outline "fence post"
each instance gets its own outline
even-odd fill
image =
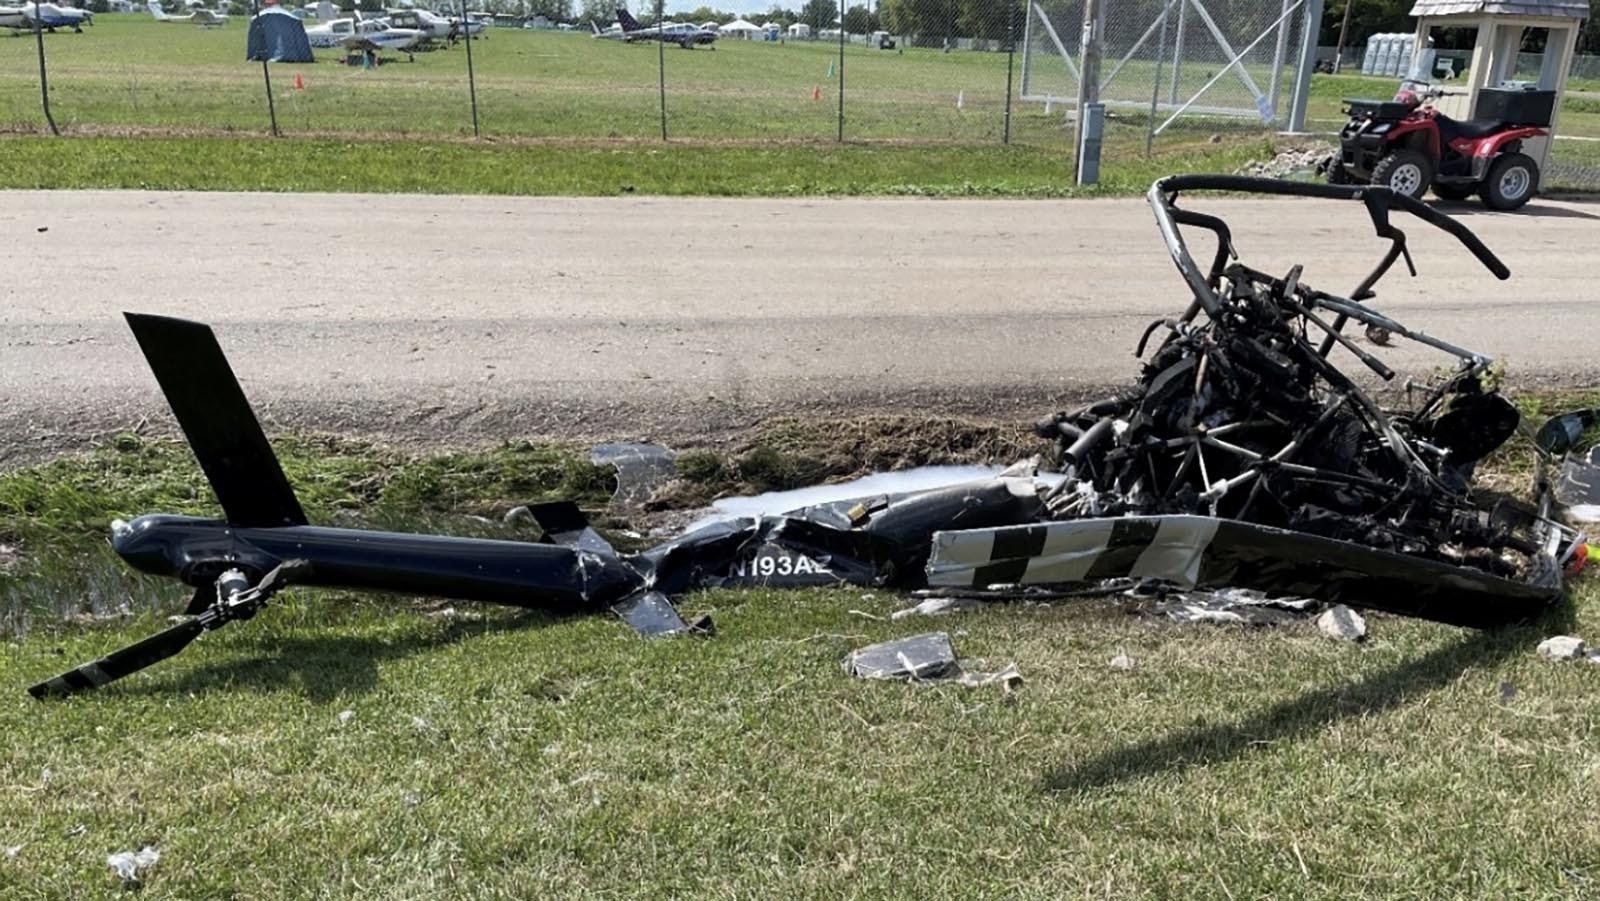
[[[1074,128],[1074,174],[1081,185],[1084,172],[1084,142],[1088,108],[1099,103],[1098,94],[1104,25],[1103,5],[1102,0],[1085,0],[1080,48],[1079,77]]]
[[[277,137],[281,136],[275,113],[274,99],[271,86],[269,66],[267,57],[263,56],[261,63],[265,90],[269,111],[270,132],[272,136]],[[259,0],[252,0],[252,18],[260,13]]]
[[[1288,132],[1303,132],[1305,128],[1305,117],[1314,66],[1318,37],[1324,9],[1323,0],[1304,0],[1302,11],[1302,37],[1296,81],[1287,128]]]
[[[1333,66],[1333,74],[1338,74],[1342,71],[1343,52],[1345,45],[1353,0],[1345,0],[1345,2],[1337,44],[1336,57]]]
[[[465,32],[466,58],[469,82],[469,93],[473,131],[474,137],[480,137],[479,119],[476,99],[475,82],[475,74],[471,42],[472,38],[471,30],[468,23],[465,0],[461,0],[460,4],[462,27]]]
[[[845,103],[845,84],[844,65],[846,0],[839,0],[839,43],[837,68],[838,82],[838,105],[837,124],[838,128],[837,141],[842,143],[844,135]]]
[[[39,66],[41,94],[43,112],[52,135],[59,136],[60,133],[51,113],[48,94],[47,71],[43,35],[43,27],[36,1],[34,17],[34,30],[36,35]]]
[[[1012,100],[1013,90],[1013,73],[1016,37],[1016,11],[1019,0],[1008,0],[1008,14],[1007,37],[1008,44],[1007,57],[1007,74],[1004,119],[1003,144],[1008,145],[1011,134]]]
[[[1160,40],[1157,47],[1156,63],[1154,77],[1152,83],[1152,97],[1147,124],[1146,157],[1152,153],[1155,122],[1158,112],[1158,104],[1161,86],[1163,60],[1168,32],[1168,18],[1173,4],[1169,2],[1163,9],[1161,16],[1161,25]],[[1175,0],[1180,3],[1184,0]]]
[[[664,62],[665,58],[664,48],[665,44],[661,30],[664,20],[664,0],[657,0],[655,25],[657,30],[658,62],[658,69],[660,100],[660,114],[661,136],[664,142],[668,140],[668,132]]]
[[[1280,121],[1279,106],[1282,69],[1286,61],[1290,13],[1293,0],[1282,0],[1271,75],[1269,87],[1269,103],[1274,123]]]
[[[1183,53],[1186,11],[1189,0],[1179,0],[1178,13],[1174,49],[1173,68],[1168,102],[1175,105],[1178,101]]]

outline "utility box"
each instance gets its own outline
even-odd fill
[[[1477,106],[1474,113],[1473,119],[1501,121],[1513,124],[1546,127],[1550,125],[1554,114],[1555,91],[1497,88],[1484,88],[1479,91]]]

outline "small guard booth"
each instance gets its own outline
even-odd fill
[[[1417,0],[1410,13],[1417,21],[1411,72],[1431,76],[1435,71],[1434,44],[1443,29],[1476,29],[1476,41],[1461,83],[1435,102],[1435,108],[1454,119],[1516,119],[1533,120],[1547,117],[1552,138],[1557,130],[1560,106],[1579,31],[1589,12],[1587,0]],[[1534,159],[1542,170],[1547,167],[1551,138],[1532,138],[1524,141],[1523,152]],[[1543,36],[1543,55],[1520,53],[1522,46]]]

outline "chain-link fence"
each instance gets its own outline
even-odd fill
[[[550,24],[561,17],[472,16],[464,10],[373,12],[244,7],[234,0],[226,22],[199,0],[163,0],[153,9],[128,10],[129,0],[91,0],[97,7],[116,2],[123,12],[98,12],[81,28],[23,23],[0,38],[0,131],[37,132],[47,129],[39,82],[46,77],[50,112],[63,132],[85,134],[279,133],[305,135],[486,135],[494,137],[743,140],[808,140],[1068,143],[1072,136],[1070,91],[1060,88],[1062,63],[1077,52],[1079,6],[1072,0],[1047,6],[1025,0],[808,0],[797,12],[777,8],[753,21],[701,8],[702,22],[654,9],[578,24]],[[1114,6],[1107,28],[1103,92],[1109,100],[1155,102],[1164,125],[1175,115],[1278,109],[1292,85],[1301,0],[1287,0],[1265,13],[1248,3],[1222,16],[1195,0],[1150,0]],[[1281,114],[1255,116],[1255,128],[1278,124]],[[275,60],[265,63],[246,58],[248,45]],[[303,33],[310,49],[297,51],[288,37]]]
[[[1293,126],[1293,102],[1305,46],[1307,16],[1320,17],[1321,3],[1293,0],[1242,3],[1219,0],[1141,0],[1113,3],[1104,4],[1097,93],[1101,103],[1125,116],[1145,116],[1151,134],[1160,135],[1184,117],[1233,118],[1271,129]],[[1084,45],[1084,0],[1028,0],[1024,39],[1025,58],[1021,90],[1023,98],[1050,103],[1074,103],[1078,95]]]

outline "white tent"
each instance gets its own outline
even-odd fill
[[[747,39],[762,32],[761,27],[741,18],[720,27],[719,32],[723,36]]]
[[[809,25],[805,23],[795,23],[788,26],[787,33],[790,38],[800,38],[802,39],[811,37],[811,29]]]

